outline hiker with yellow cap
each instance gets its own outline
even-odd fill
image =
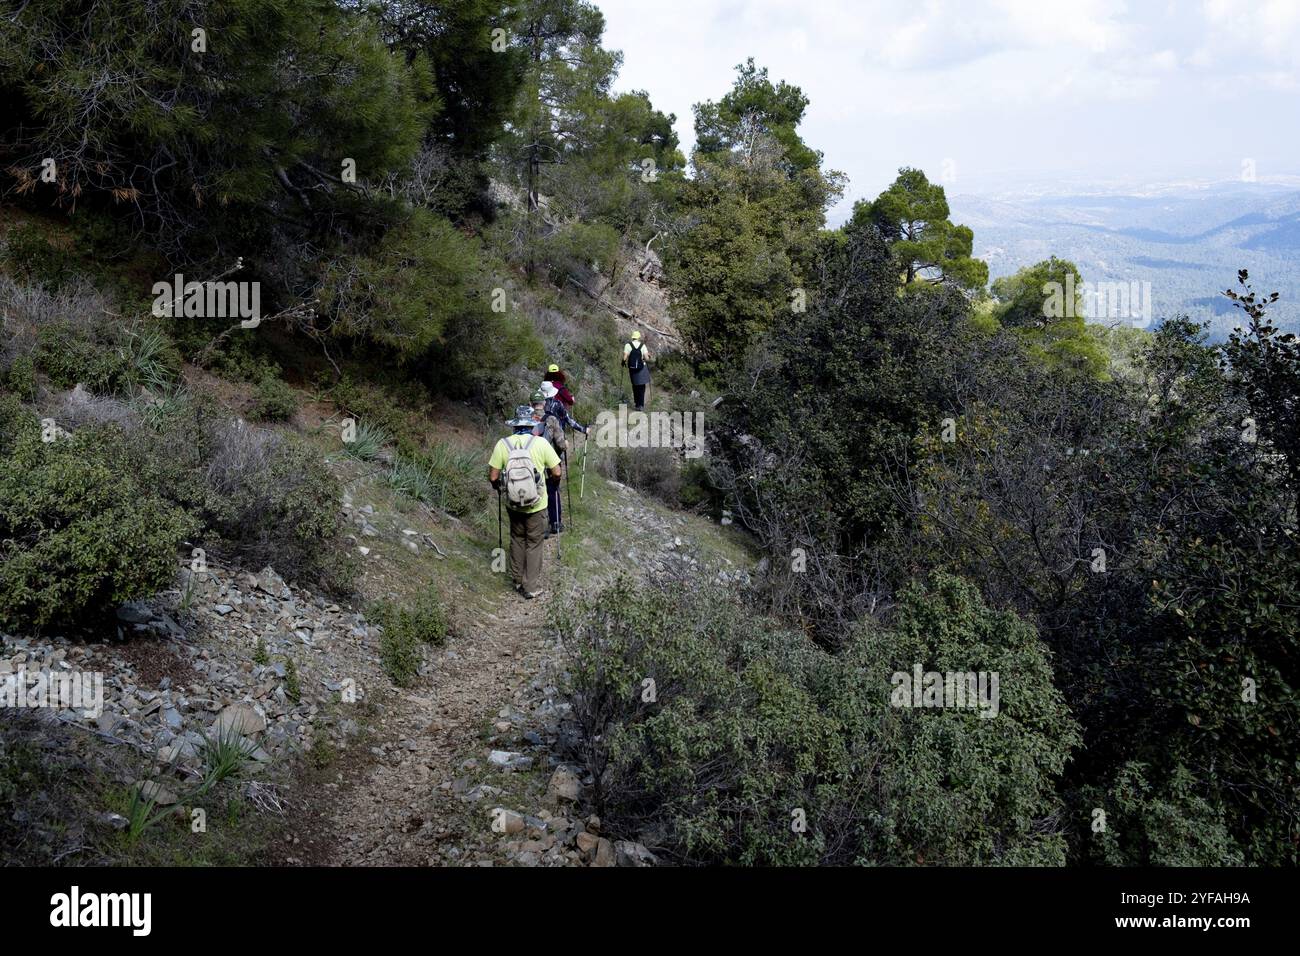
[[[556,387],[559,399],[570,410],[576,402],[567,385],[567,377],[558,364],[551,364],[544,378],[544,382],[550,382]]]
[[[488,478],[499,497],[499,508],[502,494],[510,517],[510,567],[516,590],[528,600],[541,595],[540,583],[543,557],[543,542],[547,529],[548,491],[543,474],[558,479],[561,473],[561,464],[557,453],[544,437],[532,433],[538,423],[531,405],[521,405],[516,410],[515,417],[506,423],[514,430],[512,435],[497,442],[490,457]]]
[[[536,400],[539,396],[543,399],[541,414],[542,428],[538,433],[543,435],[560,456],[566,479],[568,477],[570,433],[574,431],[587,435],[588,429],[574,419],[558,396],[558,391],[554,382],[543,381],[538,392],[534,396],[534,411],[537,407]],[[548,478],[548,520],[549,528],[547,537],[562,533],[564,529],[560,493],[560,478]]]
[[[626,366],[633,389],[635,409],[639,411],[644,410],[646,388],[651,379],[648,364],[650,357],[649,349],[642,342],[640,330],[633,332],[629,343],[625,343],[623,350],[622,363]]]

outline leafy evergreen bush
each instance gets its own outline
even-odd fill
[[[297,400],[294,392],[287,384],[277,377],[266,375],[258,384],[255,391],[255,403],[251,413],[252,417],[261,421],[285,421],[291,418],[297,407]]]
[[[130,471],[117,469],[101,451],[106,435],[99,430],[87,428],[70,437],[43,443],[39,429],[27,424],[0,461],[0,626],[13,629],[75,623],[105,612],[121,603],[149,595],[168,585],[175,575],[178,544],[195,529],[195,522],[180,509],[159,497],[148,485],[137,480]]]
[[[888,864],[1064,863],[1064,845],[1052,818],[1059,807],[1052,786],[1078,736],[1052,681],[1046,651],[1024,621],[986,608],[973,588],[958,579],[938,577],[906,593],[891,626],[864,628],[841,655],[827,653],[801,633],[781,630],[717,588],[681,585],[641,586],[622,580],[594,598],[557,612],[557,627],[576,657],[569,689],[587,768],[597,777],[600,812],[610,830],[641,839],[680,862],[759,864],[873,863]],[[928,670],[993,670],[1002,673],[1000,712],[988,720],[969,710],[913,710],[890,707],[891,675],[916,663]]]

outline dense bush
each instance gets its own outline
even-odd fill
[[[682,474],[678,451],[671,448],[634,448],[614,447],[601,456],[601,471],[608,477],[654,496],[671,505],[681,504]]]
[[[152,241],[179,249],[178,238],[214,245],[227,238],[244,251],[270,218],[279,221],[337,212],[324,171],[337,177],[341,143],[364,181],[405,167],[417,150],[429,114],[427,65],[422,59],[392,56],[366,13],[317,0],[276,0],[270,3],[229,3],[206,0],[164,0],[149,4],[112,0],[87,6],[68,0],[47,0],[0,20],[0,93],[6,104],[5,166],[21,188],[47,200],[98,208],[127,208]],[[52,184],[38,182],[45,156],[55,160],[58,176]],[[206,49],[194,50],[193,25],[202,24]]]
[[[115,392],[122,381],[126,371],[127,363],[109,336],[87,327],[74,325],[69,321],[42,327],[38,334],[38,343],[33,358],[36,368],[47,376],[56,388],[71,388],[80,383],[94,392],[104,394]]]
[[[343,522],[339,508],[340,485],[317,454],[296,438],[214,413],[195,400],[180,396],[166,405],[151,420],[138,420],[117,440],[105,444],[120,469],[139,475],[140,481],[197,518],[199,539],[211,553],[255,567],[271,564],[287,578],[316,581],[330,588],[346,588],[353,571],[342,542]]]
[[[1030,627],[1012,615],[985,609],[975,590],[957,579],[941,577],[905,593],[892,625],[866,627],[840,656],[828,653],[801,635],[756,616],[724,591],[681,585],[647,586],[623,580],[593,598],[557,612],[557,627],[575,656],[570,693],[586,766],[598,779],[597,798],[605,826],[683,862],[763,864],[869,863],[884,864],[1063,863],[1065,843],[1052,819],[1059,806],[1052,787],[1076,738],[1072,722],[1052,684],[1047,654]],[[1001,673],[1000,711],[989,720],[961,709],[915,710],[890,707],[891,676],[917,663],[929,670],[992,670]],[[806,833],[791,827],[798,818],[808,821]]]
[[[551,282],[562,287],[570,275],[581,275],[588,270],[608,271],[615,260],[621,237],[617,230],[604,224],[575,222],[555,230],[540,243],[541,249],[540,266],[546,270]]]
[[[1190,770],[1177,764],[1165,780],[1151,779],[1158,770],[1137,760],[1125,763],[1107,786],[1089,786],[1080,795],[1080,808],[1088,811],[1089,829],[1085,851],[1091,861],[1113,866],[1239,866],[1247,862],[1226,821],[1223,805],[1206,799],[1203,787]]]
[[[458,451],[444,444],[438,444],[431,451],[397,456],[387,472],[388,483],[404,495],[456,516],[469,514],[481,506],[481,462],[478,453]]]
[[[293,390],[279,378],[268,375],[261,379],[255,390],[255,403],[251,412],[252,417],[260,421],[287,421],[297,409],[297,399]]]
[[[45,442],[38,428],[27,424],[0,461],[0,625],[11,629],[83,622],[123,602],[147,596],[169,585],[175,577],[178,545],[195,529],[195,522],[127,470],[118,469],[102,450],[112,436],[89,427],[68,438]]]
[[[35,397],[37,383],[35,373],[35,365],[30,355],[19,355],[0,376],[0,387],[20,397],[30,401]]]
[[[158,393],[170,387],[180,377],[181,355],[162,330],[155,325],[141,324],[122,326],[106,321],[103,316],[80,316],[75,319],[59,319],[35,328],[35,343],[30,353],[16,358],[28,358],[33,370],[43,373],[55,387],[65,390],[81,384],[94,393],[131,395],[143,387]]]
[[[325,305],[335,317],[337,333],[368,339],[389,348],[406,362],[419,357],[447,336],[452,326],[464,315],[481,316],[490,312],[489,287],[481,274],[475,243],[456,230],[448,220],[421,209],[388,232],[368,254],[336,263],[325,278]]]
[[[58,290],[74,277],[70,264],[71,258],[66,251],[55,247],[35,225],[29,223],[11,228],[0,250],[0,262],[11,275],[21,280],[33,283],[53,292]]]

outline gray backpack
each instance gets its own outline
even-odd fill
[[[505,471],[507,505],[517,510],[528,510],[535,506],[540,499],[541,475],[537,470],[529,448],[537,436],[529,435],[522,446],[516,447],[507,439],[502,439],[509,451]]]
[[[565,437],[564,430],[556,415],[548,415],[545,421],[546,438],[558,454],[563,454],[567,449],[567,441]]]

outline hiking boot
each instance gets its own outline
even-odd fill
[[[538,590],[530,592],[526,591],[522,592],[525,598],[531,600],[536,599],[542,596],[543,592],[542,590]]]
[[[562,521],[554,525],[556,534],[562,533],[565,531],[565,527]]]

